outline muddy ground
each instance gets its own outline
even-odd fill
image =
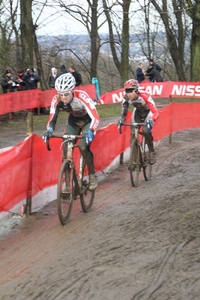
[[[60,300],[66,299],[95,300],[168,300],[200,300],[200,294],[200,129],[196,129],[174,134],[171,145],[168,138],[163,139],[156,147],[157,161],[153,168],[153,176],[151,181],[145,182],[141,174],[138,189],[131,186],[127,165],[120,166],[98,183],[93,210],[87,214],[82,213],[79,201],[75,201],[70,221],[66,226],[61,226],[58,221],[55,200],[40,211],[27,217],[12,216],[12,223],[7,220],[0,220],[0,300],[33,300],[37,299]]]

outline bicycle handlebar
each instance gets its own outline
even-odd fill
[[[61,135],[53,135],[49,138],[47,138],[46,142],[46,146],[48,151],[51,151],[50,144],[50,142],[49,142],[51,138],[59,138],[71,140],[76,139],[82,139],[85,137],[82,135],[76,135],[68,134],[65,134]]]
[[[124,126],[129,126],[134,127],[145,126],[148,124],[146,123],[138,123],[135,122],[131,123],[124,123],[120,124],[119,129],[121,135],[122,132],[121,127]]]

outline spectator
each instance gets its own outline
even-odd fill
[[[161,80],[162,76],[159,76],[158,72],[159,74],[161,70],[161,68],[158,64],[154,63],[153,59],[149,59],[149,66],[146,72],[146,75],[149,76],[149,80],[150,82],[154,82],[154,81],[157,76],[158,80],[159,78],[161,79],[156,81],[164,81],[163,80],[163,79]],[[157,72],[152,71],[152,69],[155,69]],[[155,73],[157,74],[155,77]]]
[[[40,80],[40,78],[38,74],[37,74],[33,68],[29,68],[24,76],[24,80],[26,83],[26,90],[28,90],[37,89],[37,85]],[[33,113],[36,114],[37,112],[37,108],[31,108],[29,109],[28,110],[28,111]]]
[[[1,81],[1,85],[2,87],[3,93],[12,92],[16,91],[15,90],[16,87],[17,89],[17,84],[13,77],[12,78],[12,73],[10,69],[7,69],[5,72]]]
[[[139,62],[138,64],[138,68],[136,70],[136,76],[139,83],[145,80],[145,71],[143,69],[143,62]]]
[[[25,82],[26,75],[24,70],[22,69],[18,71],[17,75],[17,79],[16,81],[18,84],[17,90],[20,91],[26,90],[26,80]]]
[[[55,81],[57,77],[57,72],[58,74],[57,69],[58,68],[53,67],[51,70],[51,76],[50,74],[49,79],[48,86],[49,84],[49,89],[55,88]]]
[[[153,68],[154,68],[159,72],[161,72],[162,69],[161,68],[158,64],[154,63],[154,61],[155,60],[151,59],[149,61],[149,67],[153,66]]]
[[[68,73],[68,72],[64,64],[63,65],[62,64],[60,68],[60,72],[57,77],[57,78],[61,75],[67,73]]]
[[[76,86],[80,86],[82,82],[82,78],[80,73],[76,71],[75,67],[72,65],[69,67],[69,71],[74,77],[76,82]]]
[[[29,68],[31,69],[27,69],[27,71],[24,77],[24,79],[26,83],[26,90],[35,89],[37,88],[37,85],[40,80],[40,79],[39,75],[35,72],[33,68]]]
[[[152,66],[150,66],[146,72],[146,76],[149,76],[149,80],[152,82],[163,82],[163,79],[160,73],[157,69]]]

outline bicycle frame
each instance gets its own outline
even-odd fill
[[[132,186],[138,186],[139,173],[142,167],[143,171],[144,177],[146,181],[150,179],[151,177],[152,166],[149,164],[149,160],[146,155],[146,144],[144,135],[139,129],[140,126],[145,126],[148,124],[144,123],[136,123],[132,122],[134,123],[129,123],[121,124],[120,129],[120,134],[121,132],[121,126],[129,126],[133,128],[134,128],[134,138],[131,143],[130,161],[130,165],[129,168]],[[142,136],[142,140],[140,143],[138,135],[141,134]]]
[[[137,140],[138,146],[140,149],[140,153],[142,157],[142,160],[140,160],[141,166],[142,168],[145,164],[145,156],[144,158],[145,150],[145,145],[146,147],[144,136],[142,132],[140,131],[139,130],[139,126],[146,126],[146,123],[132,123],[132,127],[134,127],[134,131],[135,139]],[[139,134],[142,135],[142,140],[140,143],[139,138]]]
[[[75,139],[79,139],[83,138],[83,136],[77,135],[69,135],[65,134],[62,136],[63,140],[63,144],[62,142],[63,148],[63,161],[68,161],[70,164],[71,169],[73,172],[73,179],[75,183],[75,190],[77,195],[79,195],[83,194],[83,191],[82,186],[80,186],[79,182],[82,182],[83,162],[83,158],[81,154],[80,153],[79,164],[79,171],[77,175],[76,170],[73,158],[73,151],[75,147],[79,147],[79,145],[74,144],[73,140]],[[65,143],[67,144],[67,148],[66,150],[65,148]],[[66,153],[65,154],[65,149],[66,151]]]
[[[89,212],[92,207],[94,199],[95,191],[89,191],[89,181],[85,173],[87,166],[80,152],[79,166],[79,170],[77,175],[73,154],[74,147],[79,147],[79,145],[75,143],[75,140],[85,138],[81,135],[71,135],[65,134],[61,136],[52,136],[52,138],[62,138],[63,140],[62,144],[63,152],[62,164],[60,168],[57,189],[57,202],[58,216],[60,221],[63,226],[68,222],[72,209],[73,201],[77,199],[77,195],[79,195],[82,209],[85,212]],[[46,141],[47,145],[47,149],[50,150],[49,139]]]

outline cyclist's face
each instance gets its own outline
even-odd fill
[[[132,101],[137,99],[138,97],[138,93],[137,95],[136,91],[133,90],[125,94],[129,97],[127,98]]]
[[[73,97],[73,96],[72,92],[68,92],[70,93],[60,94],[59,94],[61,101],[66,104],[70,103]]]

